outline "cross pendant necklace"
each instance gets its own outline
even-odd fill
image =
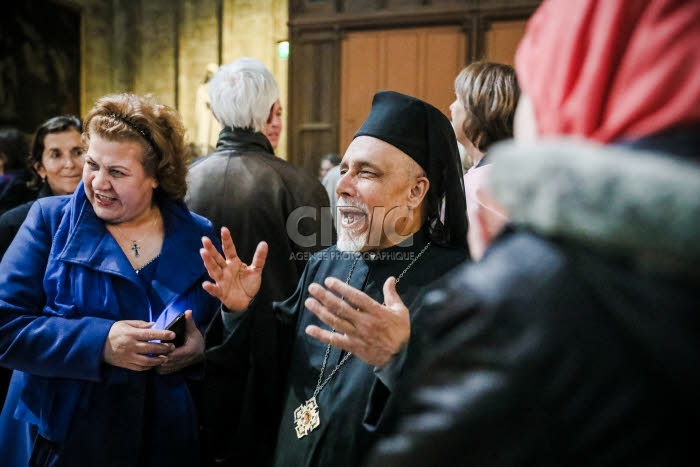
[[[143,240],[128,239],[128,237],[125,239],[132,243],[131,244],[130,251],[131,249],[134,253],[134,258],[139,258],[141,255],[140,251],[142,248],[139,244],[139,242]],[[115,227],[119,232],[122,237],[124,236],[120,228],[116,226]]]
[[[134,256],[136,257],[138,257],[140,256],[139,249],[140,251],[140,247],[138,244],[136,240],[130,240],[132,241],[132,245],[131,250],[135,251],[134,252]]]
[[[302,438],[320,426],[320,410],[316,401],[316,397],[320,392],[339,370],[352,354],[348,351],[324,381],[323,377],[330,351],[331,346],[329,343],[326,349],[319,376],[313,395],[294,410],[294,417],[295,429],[298,439]],[[428,242],[425,246],[396,279],[396,285],[414,264],[430,246],[432,242]],[[355,258],[350,269],[345,283],[348,285],[356,264],[360,257],[359,253]]]
[[[134,251],[134,257],[137,258],[141,257],[141,252],[142,246],[138,244],[144,239],[138,240],[134,239],[130,239],[126,236],[124,234],[118,225],[113,224],[113,226],[119,234],[119,236],[124,240],[128,240],[131,244],[130,250]],[[148,225],[148,229],[150,229],[156,225],[159,218],[159,216],[155,216],[152,222]]]

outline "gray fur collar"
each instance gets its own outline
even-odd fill
[[[600,146],[575,140],[557,140],[524,146],[506,143],[495,146],[488,154],[493,164],[491,184],[494,194],[509,211],[512,223],[524,225],[543,235],[569,239],[598,247],[610,248],[618,253],[634,257],[651,266],[686,270],[700,267],[700,165],[674,159],[666,155],[611,146]]]

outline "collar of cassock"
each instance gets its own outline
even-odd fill
[[[414,257],[423,249],[430,239],[425,227],[424,227],[398,244],[392,246],[381,250],[362,252],[361,255],[365,261],[393,261],[409,259]]]

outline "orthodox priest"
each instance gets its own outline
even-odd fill
[[[387,90],[375,94],[369,115],[350,144],[341,163],[341,177],[336,188],[338,244],[315,254],[309,261],[293,295],[275,305],[284,345],[279,345],[280,368],[286,368],[286,384],[278,389],[277,399],[266,402],[279,408],[279,418],[269,421],[272,433],[259,433],[261,445],[275,446],[252,462],[256,465],[295,466],[358,466],[375,440],[411,344],[411,320],[416,311],[413,304],[429,283],[467,259],[465,200],[458,149],[450,121],[436,108],[415,98]],[[255,375],[247,373],[247,348],[256,337],[250,330],[251,317],[262,304],[258,295],[268,247],[261,241],[249,266],[240,261],[228,230],[222,227],[223,257],[205,237],[201,255],[213,281],[203,283],[205,290],[222,301],[222,311],[207,332],[207,356],[209,369],[220,367],[225,357],[231,387],[215,389],[230,394],[232,407],[241,402],[235,398]],[[227,431],[226,419],[209,430]]]

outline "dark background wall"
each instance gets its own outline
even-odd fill
[[[0,125],[18,127],[26,133],[31,133],[42,122],[51,116],[59,114],[80,115],[80,13],[78,9],[68,6],[36,0],[28,0],[21,2],[12,2],[4,6],[0,22]]]

